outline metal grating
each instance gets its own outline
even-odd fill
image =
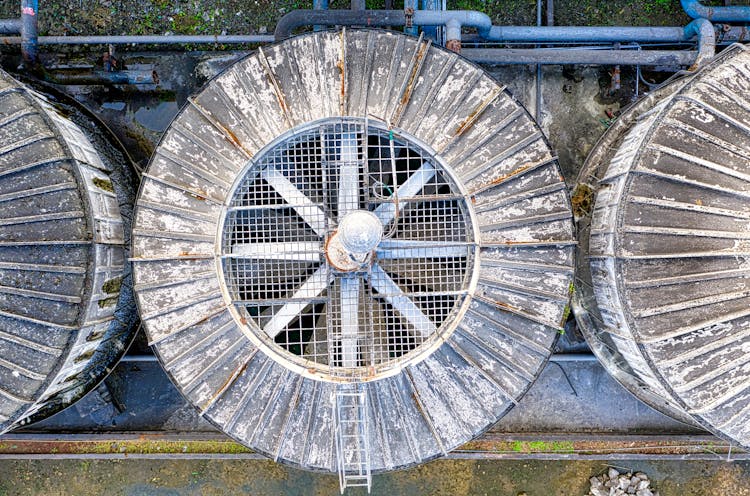
[[[327,119],[287,135],[255,158],[237,185],[227,211],[223,229],[222,251],[224,279],[234,304],[246,321],[248,329],[275,343],[286,358],[313,362],[331,369],[365,369],[398,360],[449,327],[455,313],[467,297],[474,256],[471,222],[466,201],[449,175],[432,154],[408,138],[360,119]],[[355,270],[343,270],[329,260],[328,245],[343,216],[356,210],[371,211],[383,224],[384,237],[368,260]]]

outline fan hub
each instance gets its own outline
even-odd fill
[[[352,272],[367,266],[371,263],[373,251],[381,241],[383,234],[383,225],[376,215],[366,210],[356,210],[345,215],[341,221],[338,228],[329,238],[325,246],[326,257],[331,266],[338,271],[345,272]]]

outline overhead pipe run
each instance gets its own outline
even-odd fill
[[[120,36],[38,36],[37,45],[73,45],[98,44],[105,45],[112,44],[116,45],[133,44],[157,45],[174,44],[257,44],[274,42],[275,37],[271,35],[131,35],[124,35]],[[0,44],[17,44],[21,42],[21,38],[15,37],[0,37]]]
[[[416,11],[408,14],[410,23],[416,26],[445,25],[447,36],[447,46],[455,51],[461,51],[461,31],[463,27],[476,28],[480,37],[486,41],[541,43],[604,42],[657,42],[680,43],[698,39],[698,51],[643,51],[633,52],[618,50],[572,49],[469,49],[462,51],[464,55],[478,62],[504,64],[573,64],[577,63],[639,65],[688,66],[697,67],[712,57],[715,52],[715,31],[710,22],[704,19],[695,20],[685,27],[558,27],[492,26],[490,18],[481,12],[473,11]],[[277,24],[274,36],[278,41],[291,36],[294,29],[313,24],[320,25],[404,26],[408,19],[404,12],[395,10],[374,10],[363,12],[355,12],[348,10],[320,11],[308,10],[296,10],[285,15]],[[731,30],[723,36],[738,34]]]
[[[462,51],[463,55],[479,63],[492,64],[582,64],[615,65],[688,66],[694,69],[709,61],[715,55],[715,33],[712,24],[704,19],[696,19],[684,28],[666,28],[681,30],[683,41],[698,37],[698,51],[662,50],[616,50],[543,48],[525,49],[466,49]]]
[[[38,0],[22,0],[22,16],[20,20],[8,19],[0,20],[0,34],[21,31],[21,37],[0,37],[0,43],[20,43],[24,60],[31,65],[36,65],[38,45],[119,44],[247,44],[266,43],[290,37],[295,28],[312,25],[319,29],[325,26],[404,26],[408,29],[414,29],[418,26],[445,26],[447,48],[460,52],[463,27],[474,28],[481,39],[487,41],[537,44],[542,43],[653,43],[657,42],[681,43],[698,39],[698,51],[638,51],[575,49],[471,49],[462,53],[479,62],[503,64],[571,64],[580,63],[603,64],[662,65],[686,65],[696,68],[714,55],[716,34],[710,22],[705,19],[697,19],[686,27],[589,27],[567,26],[493,26],[490,17],[479,11],[379,10],[324,10],[328,0],[316,0],[315,10],[296,10],[284,15],[277,25],[273,36],[254,35],[84,36],[37,36],[37,14]],[[723,41],[742,40],[746,34],[746,28],[731,27],[722,29],[720,36]],[[732,15],[733,20],[741,10],[750,12],[750,8],[737,8]],[[683,2],[686,9],[700,2]],[[711,8],[712,18],[724,20],[724,16],[717,17]]]
[[[681,4],[687,15],[695,19],[703,18],[715,22],[732,22],[743,23],[750,22],[750,6],[705,6],[698,0],[681,0]]]

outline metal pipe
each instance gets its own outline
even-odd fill
[[[328,0],[313,0],[313,9],[316,10],[328,10]],[[324,26],[316,25],[313,27],[314,31],[320,31],[324,29]]]
[[[547,26],[553,26],[554,24],[554,9],[553,0],[547,0],[546,5],[546,22]]]
[[[109,44],[212,44],[244,44],[269,43],[275,40],[274,35],[156,35],[130,36],[39,36],[38,45],[58,45]],[[21,43],[22,39],[17,37],[0,37],[0,43],[7,44],[14,44]],[[327,11],[318,11],[324,15]]]
[[[564,49],[538,48],[540,49],[464,49],[461,54],[477,63],[507,65],[514,64],[518,65],[533,64],[558,65],[573,64],[619,65],[682,66],[692,66],[700,54],[696,51],[676,51],[648,50],[640,51],[618,50]]]
[[[537,63],[536,67],[535,90],[535,120],[541,127],[541,119],[542,89],[541,85],[542,73],[542,65]],[[537,0],[537,26],[542,26],[542,0]],[[539,48],[538,44],[535,48]]]
[[[421,7],[422,11],[439,11],[437,0],[421,0]],[[426,26],[423,30],[424,36],[434,41],[438,41],[438,31],[436,27],[432,26]],[[448,35],[447,40],[452,40]]]
[[[695,36],[698,38],[698,55],[694,62],[693,68],[698,68],[713,58],[715,54],[716,40],[716,36],[714,28],[710,21],[703,19],[696,19],[684,27],[685,37],[689,38]]]
[[[482,12],[465,10],[452,10],[450,11],[417,11],[414,15],[414,24],[421,26],[446,26],[447,32],[446,39],[460,39],[460,31],[462,27],[476,28],[480,36],[487,38],[492,27],[492,22],[490,17]],[[453,27],[452,35],[457,38],[451,38],[451,27],[447,26],[450,22]]]
[[[617,42],[674,42],[687,41],[691,38],[685,38],[684,27],[647,27],[563,26],[548,26],[544,27],[528,26],[493,26],[486,39],[501,42],[509,41],[534,43],[567,42],[612,43]]]
[[[94,71],[90,73],[78,74],[71,74],[63,72],[59,73],[47,73],[45,79],[53,83],[67,85],[106,85],[111,84],[132,85],[159,84],[159,79],[157,73],[153,71],[121,70],[123,71]]]
[[[590,353],[555,353],[550,356],[549,361],[558,363],[563,362],[598,362],[596,356]]]
[[[412,22],[414,26],[446,26],[449,32],[447,39],[460,39],[460,27],[474,27],[484,40],[504,42],[553,43],[594,42],[600,43],[629,42],[670,42],[674,43],[690,41],[696,33],[688,34],[683,27],[646,27],[564,26],[492,26],[490,18],[484,13],[473,11],[414,11]],[[288,38],[294,29],[313,24],[379,26],[402,26],[406,23],[404,11],[394,10],[370,10],[363,12],[353,12],[349,10],[335,10],[323,11],[295,10],[282,17],[278,23],[274,35],[277,40]],[[739,30],[732,30],[726,35],[739,37],[745,34]]]
[[[20,18],[16,19],[0,19],[0,34],[19,34],[21,31],[21,19]]]
[[[745,23],[750,22],[750,7],[746,6],[723,6],[711,7],[703,5],[699,0],[681,0],[681,4],[683,9],[687,15],[695,19],[701,18],[716,22],[741,22]]]
[[[275,40],[282,40],[290,37],[294,29],[305,26],[314,25],[334,26],[338,25],[353,26],[351,25],[382,27],[389,26],[404,26],[406,22],[405,12],[400,10],[370,10],[362,11],[340,10],[317,11],[313,10],[294,10],[283,16],[277,23],[274,33]]]
[[[38,58],[38,25],[37,20],[38,4],[38,0],[21,0],[21,50],[24,61],[31,66],[36,66]]]
[[[340,10],[319,11],[309,10],[296,10],[290,12],[281,18],[277,24],[274,34],[277,41],[290,37],[293,30],[300,27],[316,24],[332,26],[341,25],[353,25],[381,27],[386,26],[404,26],[406,22],[405,12],[400,10],[372,10],[362,11]],[[412,24],[416,26],[445,26],[448,32],[447,39],[460,39],[460,31],[462,27],[469,27],[476,28],[481,36],[486,37],[492,27],[491,20],[488,15],[475,11],[434,11],[416,10],[412,16]]]

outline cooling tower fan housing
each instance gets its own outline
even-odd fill
[[[580,328],[605,367],[638,397],[665,413],[683,421],[698,424],[727,439],[750,447],[750,210],[750,53],[745,46],[733,45],[697,73],[670,82],[625,112],[596,145],[582,170],[574,199],[579,225],[580,250],[578,276],[573,305]]]
[[[95,118],[63,97],[39,92],[0,71],[0,432],[49,416],[75,401],[98,384],[125,352],[135,333],[136,309],[129,283],[125,234],[131,228],[121,213],[129,211],[127,195],[135,196],[128,155]]]
[[[544,136],[519,103],[498,83],[459,55],[403,34],[374,30],[309,33],[256,51],[214,78],[185,106],[164,135],[143,178],[137,203],[133,243],[135,290],[148,338],[173,381],[203,416],[236,440],[278,461],[309,469],[337,472],[351,481],[378,471],[407,467],[438,457],[486,430],[514,405],[537,377],[549,356],[564,315],[572,279],[574,246],[572,216],[564,183]]]

